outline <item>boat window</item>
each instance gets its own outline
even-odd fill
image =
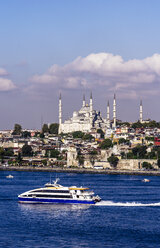
[[[35,194],[33,195],[29,195],[33,197],[44,198],[71,198],[71,196],[69,195],[51,195],[39,194]]]
[[[69,193],[69,190],[54,190],[50,189],[47,189],[43,190],[33,190],[32,193],[37,193],[35,192],[41,193],[39,192],[48,193]]]

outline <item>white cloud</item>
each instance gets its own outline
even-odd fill
[[[129,98],[129,92],[132,97],[137,97],[138,93],[136,90],[142,89],[146,86],[149,88],[145,91],[149,93],[150,88],[146,85],[149,85],[153,91],[154,84],[156,87],[160,87],[160,54],[155,54],[152,56],[141,60],[135,59],[124,61],[120,55],[114,55],[110,53],[99,53],[95,54],[91,54],[83,58],[79,57],[70,63],[63,66],[54,65],[49,68],[44,74],[40,75],[35,75],[30,79],[33,83],[49,85],[51,84],[55,87],[60,88],[67,88],[71,89],[80,88],[89,88],[104,87],[106,86],[108,91],[119,91],[123,95],[127,95],[127,93]]]
[[[0,68],[0,76],[7,76],[8,74],[8,73],[4,68]]]
[[[16,88],[12,81],[9,79],[4,78],[0,77],[0,91],[8,91]]]

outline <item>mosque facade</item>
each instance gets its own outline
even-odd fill
[[[89,104],[87,104],[85,100],[85,96],[83,96],[83,99],[82,106],[79,111],[75,111],[73,112],[73,116],[69,119],[62,122],[62,98],[60,93],[59,102],[59,133],[70,133],[76,131],[81,131],[86,133],[95,131],[98,129],[102,129],[104,132],[108,127],[109,129],[111,124],[110,121],[110,114],[109,103],[108,101],[107,110],[107,117],[106,119],[102,118],[101,113],[100,111],[97,111],[93,109],[93,101],[92,94],[91,92]],[[116,99],[114,94],[113,109],[113,123],[114,129],[116,126]]]
[[[110,117],[110,107],[109,102],[108,100],[107,109],[106,107],[107,111],[106,119],[102,117],[100,111],[97,111],[93,109],[93,101],[92,94],[91,92],[89,104],[87,104],[85,100],[85,96],[83,96],[83,99],[82,106],[79,111],[74,111],[72,117],[62,122],[62,98],[60,93],[59,100],[59,134],[62,133],[69,133],[77,131],[81,131],[85,133],[94,132],[98,129],[102,129],[105,133],[112,130],[112,131],[116,130],[116,97],[114,93],[113,106],[113,119],[111,122]],[[141,100],[140,107],[140,121],[142,124],[143,120],[142,102]]]

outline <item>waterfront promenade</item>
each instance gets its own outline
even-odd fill
[[[154,176],[160,176],[160,170],[151,170],[147,171],[137,170],[126,170],[108,169],[110,170],[102,169],[97,169],[71,168],[60,168],[43,167],[21,166],[7,166],[9,167],[0,166],[0,171],[37,171],[48,172],[67,173],[71,173],[90,174],[104,174],[123,175],[135,175]]]

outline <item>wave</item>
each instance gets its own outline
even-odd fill
[[[152,207],[156,206],[160,206],[160,202],[156,203],[147,203],[131,202],[124,202],[126,203],[120,202],[106,201],[103,201],[96,203],[95,206],[113,206],[128,207],[141,207],[154,206]]]

